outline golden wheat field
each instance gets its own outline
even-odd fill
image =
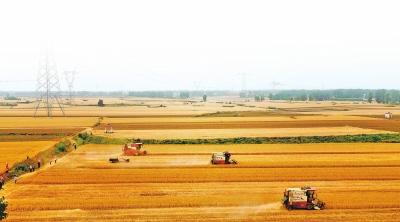
[[[148,156],[123,156],[122,145],[85,144],[49,165],[48,163],[39,170],[20,176],[16,184],[9,180],[0,192],[9,201],[7,221],[230,221],[400,221],[400,146],[396,143],[317,143],[309,144],[156,145],[144,144],[143,150],[148,152]],[[275,101],[260,102],[246,102],[229,98],[215,98],[205,103],[176,100],[105,98],[105,103],[127,103],[131,106],[113,106],[107,107],[83,106],[96,103],[99,98],[81,99],[81,106],[66,107],[67,118],[57,117],[51,119],[26,117],[33,113],[32,108],[16,109],[0,109],[0,120],[4,123],[0,132],[3,136],[9,132],[33,139],[40,130],[45,134],[65,134],[69,139],[80,129],[98,135],[119,138],[158,139],[244,137],[261,137],[371,134],[382,133],[399,133],[400,127],[399,119],[383,120],[383,113],[389,111],[396,113],[399,107],[387,107],[377,104],[314,102],[304,102],[292,103]],[[306,186],[316,186],[319,199],[327,203],[324,210],[299,210],[287,211],[280,202],[285,188]],[[30,148],[34,153],[51,146],[55,142],[15,142],[0,142],[0,151],[5,154],[0,163],[9,156],[16,157],[19,150],[11,149],[17,144],[22,144],[24,154],[19,154],[23,159]],[[238,165],[214,165],[210,163],[212,152],[220,152],[229,150]],[[114,134],[104,134],[105,124],[113,124]],[[120,158],[120,163],[110,163],[109,158]],[[101,116],[100,124],[95,126]],[[122,158],[131,160],[126,163]]]
[[[48,148],[53,145],[54,145],[54,141],[32,141],[28,142],[24,141],[25,142],[0,142],[0,147],[1,153],[0,164],[1,168],[0,172],[4,172],[6,164],[7,164],[11,167],[14,163],[19,162],[27,158],[28,155],[28,157],[32,157],[34,156],[41,151],[42,151]]]

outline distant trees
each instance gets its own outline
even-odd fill
[[[5,100],[20,100],[20,98],[14,96],[10,96],[8,92],[7,95],[4,99]]]
[[[373,98],[373,94],[374,93],[370,92],[368,94],[368,102],[371,103]]]
[[[275,98],[275,96],[271,93],[269,93],[268,97],[270,100],[274,100]]]
[[[190,95],[189,92],[180,92],[180,98],[186,99],[184,98],[189,98]]]
[[[259,97],[259,95],[255,95],[254,98],[256,102],[260,102],[265,100],[265,99],[264,95],[260,95]]]
[[[203,95],[203,101],[206,102],[207,100],[207,95]]]
[[[98,106],[102,107],[106,105],[104,104],[102,99],[99,99],[98,104]]]

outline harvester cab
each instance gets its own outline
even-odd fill
[[[233,159],[231,161],[230,156],[231,158],[231,153],[227,151],[223,152],[213,152],[212,154],[211,163],[214,164],[237,164],[237,161]]]
[[[147,155],[147,152],[145,151],[141,151],[142,146],[143,148],[143,143],[135,143],[129,144],[127,143],[123,146],[122,151],[123,151],[125,155],[130,156],[143,156]]]
[[[318,199],[317,198],[317,193],[315,188],[307,186],[303,186],[305,187],[297,188],[289,188],[285,189],[284,194],[284,195],[281,202],[283,203],[288,210],[297,209],[306,209],[310,210],[314,209],[319,210],[324,208],[325,204],[325,203]]]

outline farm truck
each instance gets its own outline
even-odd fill
[[[231,153],[227,151],[223,152],[213,152],[212,154],[211,163],[214,164],[237,164],[237,161],[233,159],[231,161],[230,159]]]
[[[144,151],[141,151],[142,146],[143,148],[143,143],[134,143],[130,144],[126,143],[123,147],[122,150],[126,156],[143,156],[147,155],[147,153],[144,149]]]
[[[306,186],[304,186],[300,188],[289,188],[285,189],[283,198],[282,199],[282,204],[284,204],[287,210],[298,209],[306,209],[310,210],[315,209],[320,210],[318,209],[323,209],[325,205],[325,203],[318,199],[317,200],[317,196],[316,189],[312,187]]]

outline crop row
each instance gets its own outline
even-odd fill
[[[130,169],[106,169],[98,170],[94,169],[60,170],[51,169],[44,172],[40,172],[34,177],[30,177],[20,181],[21,184],[84,184],[139,183],[188,183],[211,182],[248,182],[289,181],[325,181],[348,180],[392,180],[397,179],[400,174],[400,167],[376,167],[354,168],[349,167],[323,168],[233,168],[225,167],[223,168],[216,168],[211,170],[207,168],[167,168],[134,170]],[[59,176],[62,171],[62,177]]]

